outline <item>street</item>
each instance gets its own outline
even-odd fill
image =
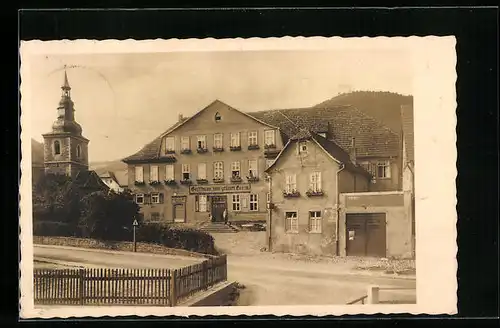
[[[228,279],[239,283],[245,287],[241,292],[238,305],[313,305],[344,304],[366,294],[366,288],[373,284],[383,287],[409,288],[413,290],[381,291],[380,297],[381,301],[392,300],[405,301],[409,303],[415,303],[415,289],[416,283],[414,279],[405,279],[355,273],[336,268],[335,264],[315,263],[309,263],[290,260],[272,258],[265,254],[245,255],[228,254]],[[133,253],[94,250],[52,246],[41,246],[35,245],[34,250],[35,260],[54,261],[60,264],[110,268],[176,268],[191,264],[198,263],[200,259],[155,254]]]

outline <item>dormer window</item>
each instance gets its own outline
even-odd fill
[[[265,144],[266,148],[273,148],[276,146],[275,141],[275,131],[273,130],[266,130],[265,133]]]
[[[55,155],[59,155],[61,154],[61,150],[60,143],[57,139],[55,142],[54,140],[54,153]]]
[[[220,122],[221,121],[221,117],[220,113],[217,112],[215,115],[215,122]]]

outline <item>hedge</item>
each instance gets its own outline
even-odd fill
[[[171,227],[167,225],[149,223],[141,225],[137,228],[136,237],[137,242],[158,244],[169,248],[182,249],[193,252],[215,255],[216,253],[214,239],[210,234],[193,228],[185,228]],[[33,227],[33,235],[38,236],[80,237],[88,237],[85,232],[86,228],[59,222],[41,221],[35,221]],[[123,230],[123,233],[112,239],[100,238],[104,241],[132,241],[132,231],[127,230]]]

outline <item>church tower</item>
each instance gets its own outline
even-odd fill
[[[44,165],[46,174],[65,174],[74,179],[79,171],[88,171],[88,146],[89,140],[82,136],[82,127],[75,121],[74,108],[74,104],[71,98],[71,88],[68,81],[66,70],[64,73],[64,81],[61,87],[62,91],[61,99],[57,111],[57,118],[52,127],[52,131],[43,135],[44,141]]]

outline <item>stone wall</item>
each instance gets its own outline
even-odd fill
[[[66,237],[55,237],[33,236],[33,243],[41,245],[50,245],[74,247],[94,249],[100,249],[120,251],[126,251],[133,252],[133,242],[115,242],[101,241],[93,239]],[[160,245],[145,243],[137,243],[137,252],[144,253],[150,253],[168,255],[172,255],[192,257],[203,258],[210,258],[213,256],[210,255],[192,252],[184,250],[168,248]]]

